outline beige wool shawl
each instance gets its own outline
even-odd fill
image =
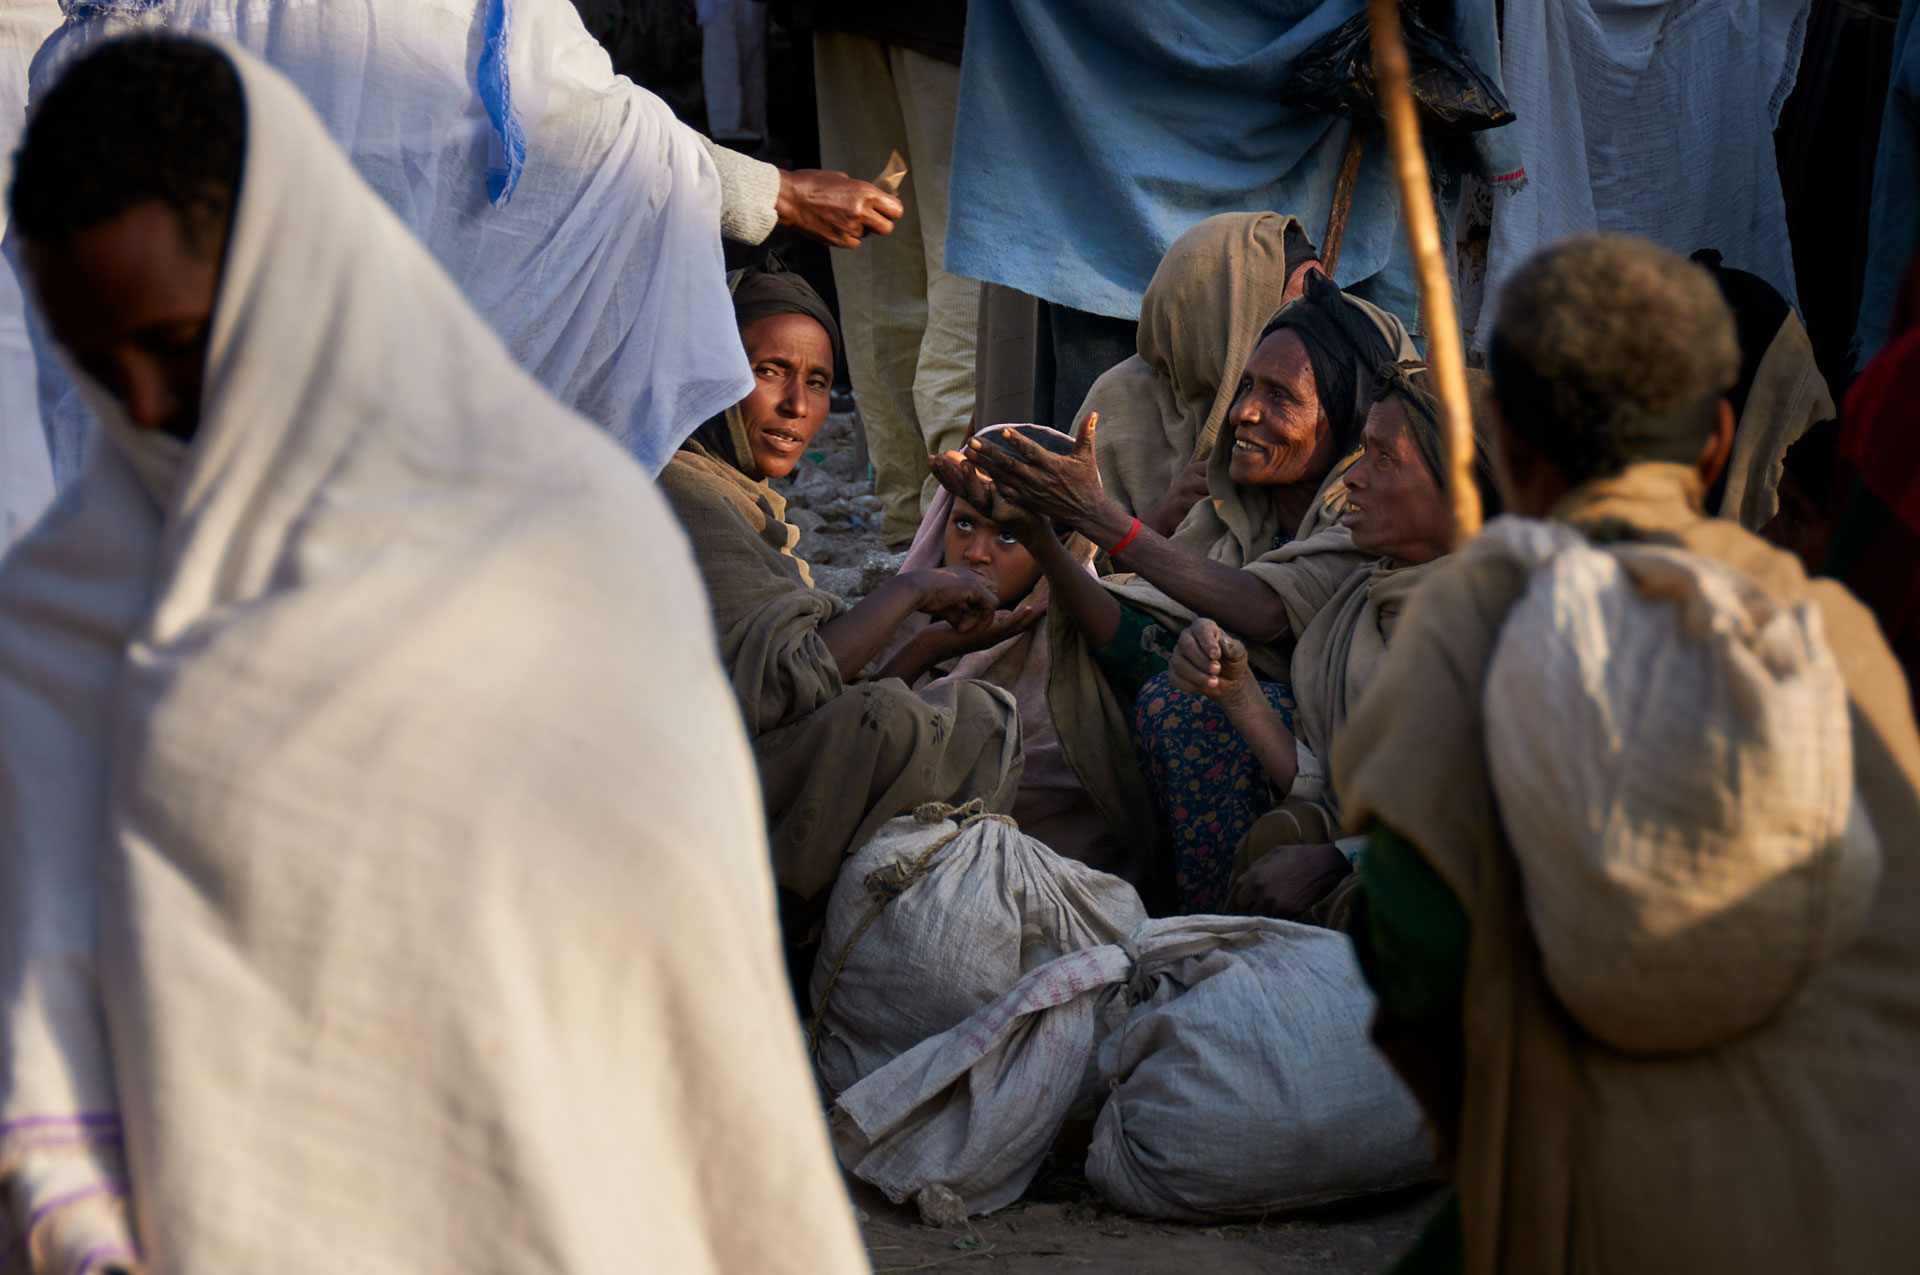
[[[1263,325],[1280,306],[1288,278],[1283,240],[1292,218],[1273,213],[1233,213],[1208,217],[1180,235],[1167,250],[1144,294],[1139,323],[1137,352],[1094,381],[1075,423],[1098,411],[1097,458],[1105,491],[1131,513],[1137,514],[1166,494],[1185,465],[1208,457]]]
[[[1834,419],[1837,413],[1827,383],[1819,371],[1809,337],[1796,314],[1790,309],[1757,369],[1737,427],[1719,514],[1756,533],[1778,512],[1778,491],[1786,452],[1813,424]]]

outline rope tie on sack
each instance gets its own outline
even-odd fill
[[[931,871],[938,855],[974,825],[992,820],[1018,829],[1012,817],[987,810],[985,799],[975,798],[959,806],[938,802],[927,802],[914,809],[913,818],[925,826],[954,820],[958,826],[909,862],[897,860],[869,873],[865,882],[870,903],[866,912],[833,965],[808,1028],[809,1055],[818,1059],[826,1012],[845,966],[861,939],[891,901],[898,898]]]

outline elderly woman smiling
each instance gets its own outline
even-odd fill
[[[1237,859],[1244,867],[1227,898],[1230,908],[1338,925],[1351,882],[1347,842],[1332,842],[1340,824],[1340,803],[1331,783],[1301,782],[1301,751],[1323,760],[1378,669],[1404,608],[1417,587],[1451,548],[1454,522],[1444,488],[1444,442],[1439,407],[1426,369],[1395,368],[1364,429],[1362,454],[1344,474],[1348,502],[1341,518],[1357,550],[1377,556],[1370,569],[1355,573],[1301,635],[1292,660],[1293,711],[1289,722],[1262,694],[1248,667],[1246,646],[1212,621],[1200,620],[1182,634],[1169,671],[1172,687],[1216,701],[1284,801],[1255,822]],[[1163,728],[1143,696],[1139,726],[1142,752],[1155,778],[1195,766],[1184,756],[1185,737]],[[1501,509],[1486,448],[1485,410],[1476,412],[1476,481],[1489,517]],[[1190,873],[1219,867],[1234,848],[1221,845],[1201,863],[1185,865]],[[1486,403],[1486,378],[1474,372],[1477,406]],[[1160,780],[1156,793],[1173,786]]]
[[[937,459],[934,470],[963,499],[996,502],[995,519],[1015,531],[1040,563],[1054,593],[1048,621],[1053,664],[1048,697],[1065,756],[1114,831],[1175,888],[1159,904],[1189,911],[1219,904],[1225,888],[1225,866],[1209,880],[1177,881],[1174,866],[1191,857],[1181,842],[1232,847],[1270,798],[1256,790],[1260,767],[1241,741],[1209,778],[1202,810],[1194,800],[1160,801],[1168,827],[1158,819],[1134,753],[1134,703],[1153,678],[1164,673],[1178,634],[1197,617],[1212,619],[1249,642],[1251,664],[1274,704],[1286,705],[1285,677],[1294,641],[1350,575],[1368,563],[1337,519],[1345,496],[1339,468],[1353,453],[1379,388],[1376,370],[1415,356],[1400,321],[1343,291],[1322,276],[1311,276],[1304,297],[1274,316],[1248,358],[1226,418],[1233,445],[1215,447],[1208,461],[1209,498],[1196,506],[1172,537],[1160,536],[1103,494],[1095,461],[1097,417],[1088,417],[1074,453],[1062,457],[1010,431]],[[1088,537],[1125,573],[1096,580],[1067,553],[1050,520]],[[1167,688],[1163,694],[1182,696],[1196,731],[1240,741],[1216,705]]]

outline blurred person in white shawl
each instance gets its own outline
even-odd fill
[[[35,58],[32,87],[36,99],[74,59],[114,35],[158,28],[228,38],[291,78],[368,183],[427,247],[525,368],[559,399],[608,430],[651,474],[659,471],[694,428],[742,398],[752,387],[726,291],[721,235],[756,243],[782,223],[839,246],[854,246],[868,230],[886,234],[901,211],[898,200],[870,184],[833,173],[783,171],[712,143],[678,121],[662,100],[621,76],[566,0],[61,0],[69,19]],[[45,340],[39,338],[41,411],[60,484],[77,472],[85,437],[86,412]]]
[[[13,271],[0,263],[0,551],[26,531],[53,496],[53,481],[49,453],[38,423],[34,356],[25,325],[25,303]],[[8,179],[13,153],[24,125],[29,67],[35,49],[60,22],[62,13],[54,0],[9,0],[0,6],[0,179]],[[5,210],[0,207],[0,233],[6,226]]]
[[[32,118],[10,197],[34,291],[99,424],[81,477],[0,566],[0,1268],[32,1272],[477,1272],[864,1272],[852,1210],[833,1166],[783,976],[753,761],[719,666],[689,548],[638,465],[524,374],[438,266],[360,180],[288,81],[235,47],[162,36],[115,42],[75,66]]]

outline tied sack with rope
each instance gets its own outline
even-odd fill
[[[928,1216],[954,1205],[964,1214],[990,1213],[1019,1199],[1069,1120],[1099,1109],[1085,1166],[1088,1180],[1118,1208],[1145,1216],[1206,1219],[1302,1207],[1424,1180],[1432,1175],[1432,1158],[1418,1106],[1367,1038],[1373,1004],[1345,935],[1261,917],[1187,916],[1142,921],[1124,941],[1073,952],[1030,972],[1000,997],[948,1031],[928,1039],[840,1095],[831,1116],[835,1147],[845,1168],[898,1202],[915,1199]]]
[[[1654,544],[1594,546],[1568,527],[1503,518],[1486,532],[1532,570],[1527,592],[1506,620],[1490,668],[1484,701],[1489,768],[1503,823],[1522,873],[1526,909],[1552,991],[1583,1028],[1616,1049],[1642,1053],[1696,1050],[1757,1026],[1788,1004],[1808,978],[1860,929],[1878,880],[1881,853],[1870,822],[1856,802],[1847,684],[1812,603],[1776,601],[1745,576],[1710,559]]]
[[[809,993],[815,1012],[807,1035],[821,1083],[829,1095],[839,1093],[928,1038],[951,1028],[1014,986],[1025,973],[1068,953],[1121,940],[1147,917],[1132,885],[1053,851],[977,800],[960,807],[928,802],[910,816],[892,820],[848,861],[834,886]]]

